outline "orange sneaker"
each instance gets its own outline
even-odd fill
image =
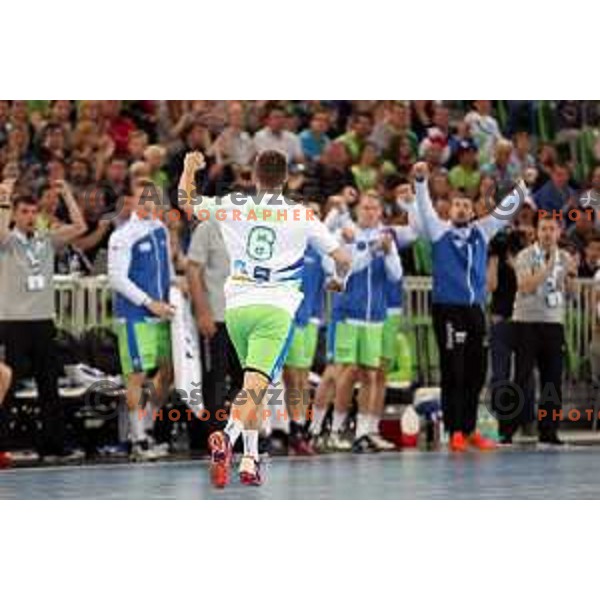
[[[471,446],[481,451],[488,451],[496,449],[497,446],[495,442],[485,437],[480,433],[476,431],[470,437],[469,435],[468,441]]]
[[[449,447],[452,452],[465,452],[467,448],[467,444],[464,436],[462,432],[456,432],[452,434],[450,440]]]
[[[210,467],[210,476],[213,485],[218,488],[223,488],[230,483],[230,473],[232,458],[232,449],[227,435],[221,431],[215,431],[209,438],[208,443],[211,454]]]

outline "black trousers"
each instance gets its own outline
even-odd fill
[[[216,334],[211,339],[200,336],[200,349],[203,375],[202,386],[204,406],[211,418],[203,421],[191,420],[189,429],[190,445],[191,450],[204,451],[207,447],[207,439],[211,432],[224,427],[227,421],[222,418],[226,411],[228,402],[232,400],[243,385],[243,373],[236,353],[228,334],[225,323],[218,322]]]
[[[536,323],[514,322],[515,350],[516,354],[515,383],[517,397],[513,400],[515,404],[511,418],[502,420],[500,432],[511,437],[519,426],[535,421],[535,388],[532,384],[534,368],[538,368],[540,384],[540,399],[538,405],[538,425],[540,434],[551,434],[557,432],[560,422],[560,410],[562,406],[562,383],[565,339],[563,325],[556,323]]]
[[[478,306],[464,306],[441,304],[433,304],[432,309],[433,324],[439,350],[440,360],[442,406],[445,428],[451,434],[455,432],[470,434],[476,429],[479,397],[485,381],[487,362],[484,348],[485,320],[483,310]]]
[[[5,361],[13,370],[13,382],[4,405],[0,410],[0,448],[5,447],[8,416],[7,409],[14,400],[15,383],[26,376],[32,375],[37,385],[42,428],[39,432],[36,427],[30,427],[34,449],[41,455],[61,455],[64,451],[64,434],[65,430],[63,408],[58,389],[58,371],[56,359],[57,355],[55,344],[56,329],[53,320],[41,320],[39,321],[10,321],[0,322],[0,344],[5,350]]]

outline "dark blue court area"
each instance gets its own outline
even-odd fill
[[[186,461],[139,465],[124,464],[38,468],[22,468],[0,472],[0,499],[512,499],[600,499],[600,446],[569,446],[560,449],[540,448],[513,448],[485,454],[452,455],[446,452],[409,452],[360,456],[346,455],[331,455],[308,459],[279,458],[268,461],[267,483],[261,488],[243,488],[236,480],[226,490],[215,490],[209,486],[206,461]]]

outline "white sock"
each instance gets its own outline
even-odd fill
[[[154,428],[154,423],[153,416],[155,409],[149,402],[144,409],[143,426],[146,433],[150,435]]]
[[[342,412],[334,410],[333,414],[332,427],[332,431],[336,433],[340,432],[346,420],[347,416],[347,412]]]
[[[356,429],[355,438],[358,439],[366,435],[370,432],[370,415],[366,414],[359,413],[357,416],[356,425]]]
[[[377,434],[377,436],[380,432],[379,431],[379,426],[380,420],[379,416],[375,415],[371,415],[370,420],[369,433]]]
[[[325,417],[326,413],[326,409],[318,407],[313,407],[312,416],[312,420],[310,428],[310,433],[313,435],[319,435],[321,432],[323,421]]]
[[[257,461],[259,457],[258,444],[259,439],[259,435],[257,430],[244,430],[243,433],[244,451],[244,455],[251,456]]]
[[[234,420],[230,418],[224,430],[228,437],[232,447],[234,447],[236,442],[243,430],[242,424],[238,420]]]
[[[130,438],[133,443],[141,442],[145,440],[147,436],[144,427],[144,418],[139,415],[138,409],[129,411]]]

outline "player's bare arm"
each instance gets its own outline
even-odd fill
[[[179,206],[182,210],[193,209],[193,201],[196,196],[197,192],[195,184],[195,175],[198,170],[203,170],[206,166],[205,158],[201,152],[197,151],[187,153],[184,159],[184,166],[182,174],[179,181],[178,194],[178,202]]]
[[[60,193],[66,205],[70,221],[68,225],[63,225],[55,229],[51,232],[52,240],[55,245],[64,245],[68,244],[86,233],[87,229],[87,225],[80,208],[69,185],[64,181],[59,181],[57,184]]]
[[[11,198],[11,191],[8,185],[3,182],[0,186],[0,244],[4,243],[8,237],[10,231],[9,229],[12,209]]]

